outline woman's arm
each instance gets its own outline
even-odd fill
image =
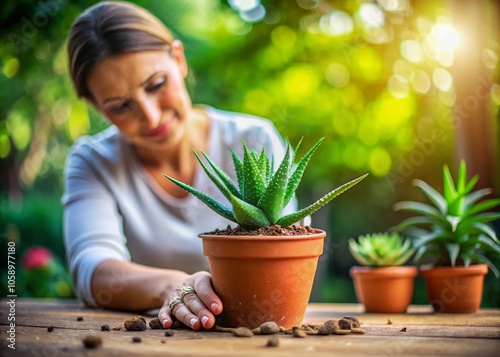
[[[172,326],[173,321],[170,315],[175,313],[176,317],[186,325],[196,330],[202,327],[211,328],[215,322],[215,316],[222,311],[222,303],[211,287],[210,275],[206,272],[201,272],[190,275],[177,270],[170,270],[148,267],[133,263],[114,260],[108,260],[101,263],[95,271],[92,281],[92,291],[97,303],[103,307],[138,311],[161,307],[158,317],[165,329]],[[184,302],[175,306],[172,312],[168,305],[169,300],[178,294],[179,286],[192,286],[195,290],[196,294],[185,295]]]

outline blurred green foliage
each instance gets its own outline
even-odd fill
[[[138,4],[154,13],[183,41],[191,71],[188,84],[194,102],[271,118],[281,133],[293,142],[304,136],[303,147],[310,147],[320,136],[326,136],[325,142],[312,160],[298,192],[301,206],[305,206],[332,186],[369,172],[371,176],[348,194],[314,215],[314,225],[329,232],[326,254],[313,300],[355,302],[348,270],[355,263],[348,252],[347,237],[384,230],[401,220],[391,209],[393,203],[401,199],[418,199],[407,192],[413,178],[420,178],[439,188],[440,167],[453,162],[453,108],[455,97],[451,67],[457,38],[452,26],[450,2],[427,0],[416,1],[404,0],[367,2],[360,0],[264,0],[265,16],[260,18],[258,9],[239,11],[244,7],[261,1],[189,0],[152,1],[136,0]],[[65,40],[72,22],[80,12],[97,1],[87,0],[21,0],[3,2],[0,6],[0,54],[0,187],[1,191],[0,230],[3,247],[6,240],[16,240],[19,254],[33,245],[42,245],[63,258],[60,199],[65,158],[73,141],[81,135],[97,133],[108,125],[90,106],[76,98],[68,76]],[[485,51],[498,84],[498,33],[492,36]],[[498,284],[489,274],[482,306],[498,306]],[[492,89],[491,111],[497,118],[500,102],[500,86],[496,83]],[[422,153],[423,159],[416,162],[415,153]],[[427,303],[423,297],[414,302]],[[421,289],[415,296],[423,296]]]

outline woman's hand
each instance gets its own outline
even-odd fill
[[[166,292],[166,299],[162,307],[159,312],[158,317],[164,328],[170,328],[173,324],[172,316],[174,316],[180,321],[194,330],[198,330],[201,328],[209,329],[213,327],[215,323],[215,315],[222,313],[222,302],[212,289],[210,273],[205,272],[199,272],[189,276],[185,280],[180,282],[179,287],[175,290]],[[192,287],[195,291],[186,293],[181,298],[181,287],[185,293],[187,287]],[[175,299],[177,296],[180,300]]]

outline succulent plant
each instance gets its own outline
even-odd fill
[[[283,209],[292,198],[301,180],[304,171],[311,157],[323,140],[322,137],[303,157],[296,165],[292,164],[293,158],[290,147],[288,143],[285,155],[277,170],[273,172],[273,158],[269,159],[263,149],[260,154],[248,148],[242,140],[244,153],[243,158],[238,157],[236,153],[231,150],[237,180],[237,184],[204,153],[202,154],[213,171],[213,173],[195,151],[196,158],[206,173],[231,204],[230,208],[204,193],[188,185],[169,176],[164,176],[183,189],[197,197],[215,212],[247,229],[251,229],[270,226],[276,224],[285,227],[297,222],[316,211],[336,197],[355,185],[367,176],[366,174],[341,186],[327,194],[311,205],[294,213],[282,216]],[[300,147],[300,141],[295,151]]]
[[[411,257],[416,250],[412,247],[410,239],[405,239],[397,233],[384,233],[386,232],[363,235],[358,237],[358,242],[352,238],[349,239],[349,250],[356,261],[362,265],[372,267],[396,266],[405,264]]]
[[[497,269],[485,255],[488,251],[500,255],[500,243],[495,232],[487,222],[500,218],[500,212],[482,212],[500,205],[500,199],[491,199],[478,202],[481,198],[491,193],[491,189],[472,190],[479,179],[477,175],[467,182],[466,165],[463,160],[460,165],[457,182],[453,181],[449,168],[445,165],[443,169],[443,195],[422,180],[414,180],[413,185],[419,188],[427,197],[434,206],[419,202],[407,201],[399,202],[394,205],[394,209],[415,212],[418,216],[407,218],[394,228],[398,231],[406,230],[408,234],[416,238],[414,246],[418,249],[414,260],[418,260],[427,255],[435,257],[435,266],[452,266],[461,265],[468,266],[472,263],[486,263],[498,278],[499,274]]]

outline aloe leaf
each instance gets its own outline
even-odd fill
[[[466,196],[464,200],[464,208],[467,209],[473,206],[477,201],[486,196],[492,193],[492,190],[488,188],[484,188],[486,189],[480,189]]]
[[[280,217],[284,206],[284,202],[290,166],[290,147],[287,145],[285,156],[277,170],[274,174],[269,184],[262,195],[257,205],[259,207],[263,210],[272,226]]]
[[[488,258],[481,254],[477,253],[475,254],[471,254],[470,257],[481,263],[486,263],[490,270],[492,270],[496,277],[498,278],[500,277],[500,273],[496,267]]]
[[[223,217],[231,221],[238,223],[231,209],[223,205],[219,202],[213,198],[198,190],[188,185],[169,176],[163,175],[168,179],[186,191],[194,195],[204,203],[211,209]]]
[[[489,237],[484,235],[480,235],[478,238],[478,242],[481,242],[479,243],[487,249],[485,250],[487,250],[497,254],[495,255],[500,255],[500,245],[499,245],[493,240]]]
[[[444,196],[447,201],[447,202],[451,202],[456,198],[457,194],[453,180],[449,169],[447,165],[444,165],[443,170],[443,180]]]
[[[341,194],[355,185],[365,178],[369,174],[365,174],[341,186],[330,192],[317,201],[311,205],[301,210],[291,214],[284,216],[278,220],[277,224],[284,226],[288,226],[304,218],[313,213],[322,207],[329,202],[334,198]]]
[[[465,188],[467,176],[466,178],[466,165],[464,160],[461,160],[460,166],[459,169],[459,173],[457,183],[457,192],[463,192]]]
[[[244,197],[244,173],[243,164],[241,160],[236,153],[232,150],[231,151],[232,157],[237,179],[239,189],[240,193],[240,197]]]
[[[415,217],[411,217],[404,220],[394,227],[395,230],[400,232],[407,228],[407,227],[411,227],[417,225],[425,225],[435,223],[438,221],[433,217],[425,216],[417,216]]]
[[[445,217],[448,223],[449,223],[451,227],[451,231],[454,232],[458,229],[457,228],[458,225],[461,221],[461,217],[453,216],[449,215]]]
[[[471,224],[471,228],[472,227],[476,229],[481,233],[489,237],[497,243],[500,244],[500,242],[497,237],[495,231],[488,225],[484,223],[478,222],[476,222]]]
[[[284,200],[284,206],[286,206],[289,202],[293,196],[301,180],[306,167],[311,157],[319,146],[323,142],[324,138],[320,138],[316,144],[308,151],[297,165],[293,173],[289,179],[286,189],[286,194]]]
[[[293,162],[295,162],[295,156],[297,153],[300,147],[304,137],[301,137],[301,138],[297,144],[294,151],[294,155],[292,161]]]
[[[491,199],[479,203],[474,206],[468,210],[466,212],[463,217],[468,217],[480,212],[497,206],[500,205],[500,199]]]
[[[482,223],[493,221],[500,218],[500,212],[488,212],[484,213],[479,213],[472,217],[468,217],[466,221],[470,220],[478,222],[484,222]]]
[[[428,197],[430,201],[434,203],[434,204],[439,210],[443,215],[446,214],[446,210],[447,204],[445,198],[437,191],[431,186],[422,180],[417,179],[413,181],[413,185],[421,189],[424,194]]]
[[[463,192],[466,196],[474,187],[479,179],[479,177],[480,176],[476,175],[475,176],[471,178],[471,179],[467,184],[463,191]]]
[[[257,204],[264,191],[265,187],[265,183],[261,175],[257,164],[254,159],[254,155],[250,152],[243,141],[244,155],[243,161],[244,181],[244,185],[245,189],[243,197],[244,201],[245,201],[253,205]]]
[[[266,184],[268,183],[267,179],[268,175],[267,169],[268,167],[266,164],[267,158],[264,148],[263,148],[257,162],[261,175],[264,179]]]
[[[273,174],[273,170],[274,168],[271,164],[269,158],[266,157],[266,163],[265,161],[266,167],[266,178],[265,176],[266,183],[269,183],[271,179]]]
[[[261,227],[266,227],[270,225],[269,221],[262,210],[242,200],[235,196],[232,196],[231,201],[233,207],[234,215],[238,223],[243,227],[251,229]]]
[[[214,171],[222,182],[230,192],[233,196],[234,195],[238,197],[241,197],[238,189],[235,185],[230,177],[219,167],[202,151],[202,153],[205,158]],[[226,196],[229,200],[231,198],[227,196]],[[198,159],[198,155],[196,155],[197,157]]]
[[[231,192],[226,186],[219,178],[219,177],[213,174],[204,163],[196,152],[194,152],[195,155],[198,161],[204,170],[211,180],[223,194],[229,201],[231,198]]]
[[[402,201],[394,204],[393,207],[394,210],[400,210],[411,211],[430,216],[437,218],[438,220],[442,220],[443,218],[439,211],[431,206],[426,204],[412,201]]]
[[[460,250],[460,246],[458,244],[454,243],[450,243],[446,245],[447,250],[449,254],[451,265],[453,267],[455,267],[457,258],[459,254]]]

